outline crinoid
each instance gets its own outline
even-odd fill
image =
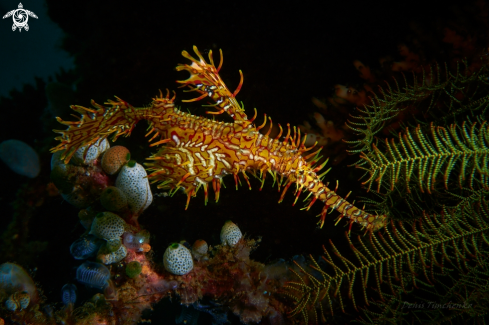
[[[394,318],[403,316],[397,305],[401,300],[401,293],[404,300],[412,298],[412,294],[423,290],[449,296],[456,295],[464,288],[483,279],[485,272],[476,270],[479,266],[487,264],[486,257],[489,250],[489,242],[487,235],[489,228],[489,207],[486,199],[487,191],[481,189],[454,208],[444,207],[442,214],[432,215],[424,214],[422,218],[409,224],[405,222],[393,221],[380,232],[369,234],[367,238],[357,237],[354,243],[349,236],[345,236],[351,251],[342,252],[330,241],[330,249],[324,248],[324,255],[320,257],[327,263],[327,267],[321,267],[311,256],[311,263],[308,268],[299,267],[299,272],[294,271],[298,280],[288,282],[284,289],[286,295],[295,301],[295,307],[288,313],[291,317],[302,313],[306,323],[317,323],[318,319],[325,320],[338,308],[345,313],[351,310],[349,306],[358,311],[360,305],[365,306],[369,316],[376,319],[388,317]],[[450,282],[469,271],[472,275],[465,279],[466,283]],[[358,295],[362,296],[363,302],[359,302]],[[435,299],[434,295],[424,299]]]
[[[357,140],[348,141],[351,148],[350,153],[358,154],[359,160],[353,165],[364,171],[362,179],[367,191],[374,190],[379,194],[360,200],[367,205],[367,211],[378,211],[398,220],[411,220],[419,217],[423,213],[440,213],[439,206],[456,206],[461,199],[471,194],[471,190],[488,188],[489,131],[487,123],[489,80],[489,72],[486,64],[473,73],[465,62],[460,62],[454,71],[436,66],[421,73],[413,75],[410,81],[405,77],[402,82],[395,79],[371,99],[372,103],[361,108],[348,124],[359,135]],[[402,121],[402,127],[386,135],[386,127],[401,113],[409,117]]]

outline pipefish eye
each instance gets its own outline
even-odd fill
[[[79,282],[84,284],[90,287],[102,289],[106,287],[110,278],[110,272],[106,266],[100,263],[88,261],[79,266],[76,272],[76,278]]]

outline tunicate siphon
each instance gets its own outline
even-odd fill
[[[63,304],[66,306],[73,305],[75,304],[77,297],[77,287],[73,284],[65,284],[62,288],[61,292]]]
[[[110,278],[110,272],[106,266],[100,263],[88,261],[78,267],[76,274],[76,279],[80,282],[90,287],[102,289],[106,287]]]
[[[95,256],[95,255],[101,246],[104,241],[92,235],[87,235],[89,236],[82,237],[76,240],[70,247],[70,251],[73,257],[80,260],[89,258]]]

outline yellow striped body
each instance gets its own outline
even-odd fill
[[[224,176],[232,174],[235,178],[237,186],[239,177],[244,178],[249,186],[247,171],[264,180],[269,173],[279,187],[284,186],[280,202],[291,184],[296,184],[296,200],[302,192],[311,192],[308,210],[317,199],[325,203],[319,224],[323,225],[328,208],[336,209],[341,215],[370,229],[377,230],[384,226],[387,217],[383,215],[371,215],[355,207],[329,189],[321,180],[321,176],[316,174],[325,166],[314,166],[319,153],[304,154],[311,149],[304,146],[305,136],[301,137],[300,132],[293,128],[293,135],[288,125],[286,138],[281,138],[282,130],[275,139],[258,131],[266,124],[257,127],[253,124],[254,118],[248,119],[243,109],[238,104],[235,98],[242,84],[242,79],[236,91],[231,93],[218,75],[220,66],[216,69],[209,52],[210,65],[206,62],[195,47],[193,48],[200,60],[195,59],[184,51],[183,56],[191,60],[192,65],[178,65],[176,70],[187,70],[190,74],[190,79],[179,81],[201,96],[191,101],[207,98],[214,102],[215,111],[207,112],[211,114],[226,113],[234,119],[234,123],[225,123],[185,113],[174,107],[174,98],[160,96],[155,98],[148,108],[135,108],[120,99],[116,102],[109,100],[110,107],[105,107],[91,102],[98,110],[94,110],[78,106],[71,106],[74,110],[83,114],[79,121],[73,122],[58,121],[68,126],[67,131],[56,131],[63,136],[56,138],[62,142],[51,151],[65,150],[62,157],[67,163],[77,148],[113,134],[115,138],[123,134],[128,136],[137,122],[144,119],[148,121],[150,130],[147,135],[153,143],[149,147],[162,146],[149,158],[150,162],[145,164],[149,173],[148,177],[151,183],[156,183],[158,188],[176,190],[183,188],[188,195],[187,206],[191,197],[196,196],[200,188],[204,189],[206,202],[208,195],[208,187],[212,185],[218,201],[221,181]]]

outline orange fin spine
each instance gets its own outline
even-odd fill
[[[51,152],[64,151],[61,157],[66,164],[80,147],[93,144],[98,140],[106,138],[112,135],[112,141],[116,141],[119,136],[129,136],[137,123],[143,119],[149,119],[155,115],[160,116],[156,111],[156,108],[161,110],[161,107],[173,107],[173,101],[175,97],[169,99],[169,90],[164,98],[160,89],[160,97],[154,98],[151,106],[144,108],[136,108],[116,96],[117,102],[109,99],[105,104],[110,106],[104,106],[99,104],[92,100],[91,103],[97,110],[92,109],[77,105],[72,105],[71,109],[80,114],[77,121],[65,121],[57,116],[57,121],[69,127],[65,130],[52,130],[62,135],[55,138],[61,142],[55,147],[51,149]],[[149,135],[155,129],[154,127],[147,135]]]
[[[329,170],[318,176],[309,166],[304,169],[306,172],[296,174],[297,178],[294,180],[294,176],[290,177],[293,181],[295,181],[299,189],[296,200],[300,192],[303,187],[312,193],[313,197],[310,203],[304,208],[308,211],[318,198],[320,200],[325,204],[320,215],[320,219],[318,223],[319,227],[323,227],[328,209],[337,210],[340,214],[340,218],[347,217],[351,223],[355,222],[365,227],[369,230],[377,230],[383,227],[387,221],[387,217],[384,215],[372,215],[356,207],[352,204],[346,201],[351,192],[350,192],[343,198],[336,193],[338,186],[338,182],[334,191],[330,190],[326,185],[322,183],[321,179]],[[315,169],[319,170],[325,167],[325,162],[323,164]]]
[[[212,184],[215,195],[215,202],[217,203],[219,201],[220,191],[221,180],[219,179],[213,179]]]
[[[288,142],[290,135],[290,125],[291,124],[287,123],[287,134],[283,142],[285,145],[289,143]]]
[[[267,120],[267,116],[268,115],[264,114],[264,121],[260,126],[256,127],[257,132],[258,131],[263,128],[265,127]]]
[[[75,105],[70,106],[73,110],[81,114],[78,121],[64,121],[58,117],[57,119],[60,123],[68,126],[68,130],[54,130],[54,132],[60,133],[62,136],[55,138],[61,141],[57,146],[51,149],[52,152],[63,150],[62,158],[67,164],[75,152],[82,146],[92,144],[100,138],[105,138],[112,134],[117,137],[123,134],[127,134],[131,132],[132,126],[129,120],[125,117],[126,111],[133,112],[128,106],[121,106],[112,104],[111,107],[105,107],[96,103],[92,99],[92,106],[98,108],[98,111]]]

